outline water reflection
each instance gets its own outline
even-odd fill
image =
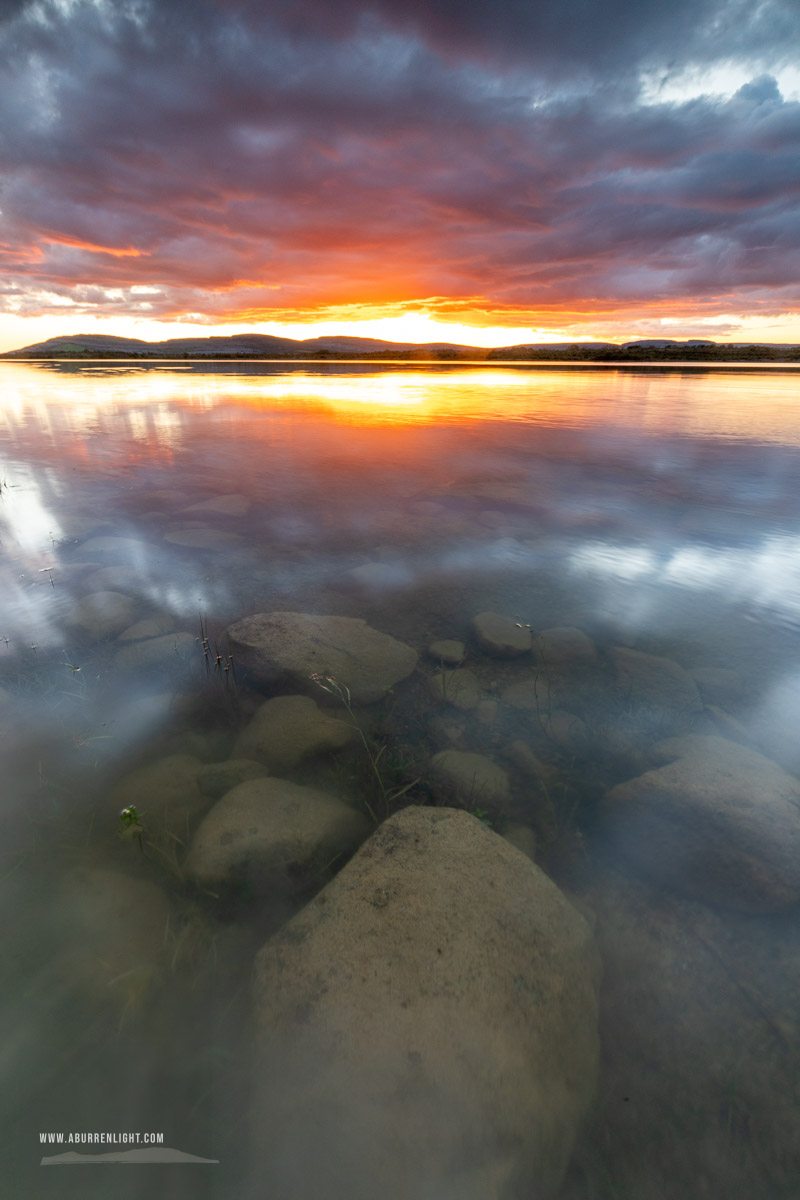
[[[692,1179],[710,1179],[705,1195],[789,1197],[797,1169],[789,1131],[798,1100],[785,1063],[797,1064],[795,880],[780,856],[795,835],[797,688],[800,409],[793,371],[601,370],[282,364],[2,364],[0,716],[7,825],[1,873],[7,910],[23,915],[8,935],[12,971],[7,1062],[17,1194],[32,1195],[38,1128],[168,1127],[172,1144],[225,1165],[217,1180],[177,1180],[171,1195],[243,1195],[254,1173],[269,1173],[235,1114],[250,1094],[250,975],[255,952],[306,898],[229,895],[191,883],[184,864],[199,819],[238,777],[236,746],[263,703],[304,689],[296,679],[272,686],[235,670],[224,631],[248,613],[285,612],[359,618],[420,653],[419,666],[380,704],[356,709],[365,740],[299,760],[290,782],[343,798],[362,814],[391,794],[427,809],[446,798],[519,840],[593,920],[607,971],[600,1011],[605,1056],[598,1105],[581,1135],[561,1196],[692,1195]],[[441,754],[474,755],[500,773],[478,798],[431,767]],[[535,638],[516,660],[472,624],[487,611],[506,622],[505,638]],[[142,813],[142,839],[120,837],[119,808]],[[368,745],[392,776],[376,802]],[[126,1178],[123,1192],[76,1190],[79,1195],[142,1195],[142,1183]],[[661,810],[641,806],[641,788],[657,786]],[[339,719],[343,705],[314,694]],[[676,1138],[686,1169],[674,1170]]]

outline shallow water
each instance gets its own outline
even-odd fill
[[[222,762],[263,696],[231,659],[223,631],[245,614],[284,610],[358,617],[420,651],[419,668],[385,701],[355,714],[384,757],[403,804],[442,802],[427,772],[431,754],[452,747],[479,751],[510,771],[509,804],[464,803],[504,834],[522,828],[535,836],[536,860],[596,923],[605,972],[600,1006],[604,1061],[597,1108],[578,1143],[563,1197],[794,1196],[800,1166],[797,906],[758,914],[702,899],[702,879],[677,890],[618,854],[601,812],[605,792],[649,769],[658,739],[688,733],[725,737],[765,755],[794,777],[800,770],[800,376],[793,370],[323,364],[0,364],[0,730],[3,735],[2,903],[6,963],[3,1172],[14,1195],[145,1196],[158,1170],[160,1195],[242,1196],[252,1159],[247,1129],[250,968],[255,950],[303,901],[222,900],[188,885],[181,866],[190,831],[159,840],[122,835],[118,781],[170,754]],[[479,653],[470,639],[470,620],[489,609],[533,631],[576,626],[590,638],[598,656],[580,676],[550,679],[534,713],[508,693],[530,668]],[[141,1175],[111,1166],[52,1173],[38,1165],[43,1154],[107,1147],[40,1145],[39,1131],[163,1131],[165,1144],[218,1164],[149,1167]],[[698,681],[705,707],[689,714],[609,687],[610,664],[618,648],[671,659]],[[483,702],[467,712],[436,702],[427,681],[441,665],[424,652],[433,639],[464,640]],[[298,767],[296,778],[375,807],[374,779],[358,748]],[[152,618],[158,642],[145,663],[131,661],[128,628]],[[546,796],[532,785],[513,747],[521,739],[548,769]],[[567,710],[581,727],[555,739],[540,708]],[[88,617],[75,606],[97,592],[122,594]],[[119,876],[135,882],[120,897]]]

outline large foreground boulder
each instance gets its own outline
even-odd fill
[[[608,791],[601,807],[602,822],[612,845],[647,879],[656,879],[686,895],[713,904],[754,913],[774,911],[800,900],[800,783],[772,761],[746,747],[719,737],[693,735],[663,740],[653,748],[653,756],[665,764]]]
[[[588,925],[546,875],[516,849],[464,811],[410,807],[386,821],[326,888],[264,947],[257,958],[255,985],[260,1087],[253,1106],[255,1161],[250,1197],[290,1196],[295,1200],[503,1200],[553,1197],[561,1182],[579,1126],[593,1100],[598,1063],[596,988],[597,962]]]
[[[362,619],[287,612],[258,613],[244,618],[227,630],[234,659],[262,682],[271,685],[282,682],[289,682],[300,688],[308,688],[311,675],[331,676],[348,689],[354,703],[371,703],[381,699],[393,685],[411,674],[417,664],[417,654],[412,648],[390,636],[373,629]]]

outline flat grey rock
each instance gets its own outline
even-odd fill
[[[354,703],[370,703],[381,699],[393,685],[410,675],[417,663],[416,651],[391,636],[374,630],[363,619],[279,611],[251,615],[232,625],[227,632],[236,663],[250,671],[259,681],[272,685],[285,680],[305,690],[313,686],[312,674],[331,676],[349,689]]]
[[[532,645],[531,630],[515,619],[498,613],[488,611],[479,614],[472,619],[473,633],[480,649],[491,656],[502,658],[514,658],[529,652]]]

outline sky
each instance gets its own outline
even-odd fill
[[[307,338],[338,332],[403,341],[457,341],[481,346],[557,340],[706,337],[721,341],[800,342],[800,3],[790,0],[336,0],[0,0],[0,351],[63,333],[102,332],[146,339],[253,331]]]

